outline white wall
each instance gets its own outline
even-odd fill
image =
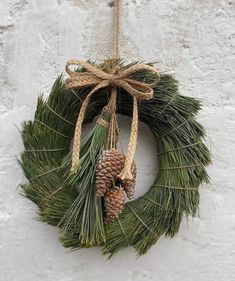
[[[235,279],[235,162],[235,96],[234,92],[235,66],[235,3],[231,0],[123,0],[122,55],[130,60],[158,61],[161,70],[171,70],[179,81],[182,94],[198,97],[204,99],[204,108],[199,117],[200,122],[206,127],[208,134],[208,143],[214,156],[214,165],[210,167],[211,185],[201,187],[200,216],[183,222],[178,235],[173,239],[163,239],[149,251],[147,255],[136,260],[133,249],[123,250],[109,262],[101,255],[98,249],[93,249],[69,252],[59,245],[57,229],[37,221],[36,207],[29,201],[19,195],[19,184],[25,181],[16,159],[22,149],[22,143],[18,130],[23,120],[33,118],[37,95],[41,92],[48,93],[56,76],[63,71],[66,60],[73,58],[96,58],[100,60],[111,54],[111,37],[112,9],[108,3],[112,0],[0,0],[0,281],[7,281],[107,281],[151,281],[214,281],[218,280],[229,281]],[[147,170],[155,159],[147,158],[145,151],[151,156],[151,149],[143,135],[139,145],[137,158],[144,161]],[[141,181],[152,181],[142,175],[137,188],[141,195]]]

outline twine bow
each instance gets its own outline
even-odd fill
[[[120,87],[133,96],[133,112],[130,137],[124,168],[119,176],[120,179],[132,179],[131,168],[132,162],[134,158],[134,154],[136,149],[138,128],[138,101],[151,99],[153,96],[153,91],[152,87],[159,81],[160,77],[159,71],[157,69],[145,64],[135,64],[123,69],[117,65],[112,73],[108,73],[91,64],[88,62],[80,60],[69,60],[66,65],[66,71],[70,76],[65,83],[65,87],[68,89],[77,89],[94,86],[94,87],[85,98],[82,104],[76,124],[72,154],[72,164],[71,171],[76,172],[79,166],[79,159],[81,139],[81,131],[85,113],[92,95],[100,89],[110,86],[115,87]],[[149,83],[141,82],[128,77],[139,71],[148,71],[155,75],[154,83]],[[87,72],[78,72],[74,71],[69,68],[72,65],[76,65],[84,68]]]

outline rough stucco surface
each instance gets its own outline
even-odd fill
[[[235,68],[235,2],[227,0],[129,0],[123,1],[122,55],[130,60],[157,61],[161,70],[170,70],[180,82],[180,89],[183,94],[198,97],[204,99],[204,108],[198,118],[208,131],[208,143],[214,156],[214,165],[210,167],[211,185],[201,187],[200,215],[193,219],[184,220],[177,236],[173,239],[163,239],[149,251],[147,255],[136,259],[133,249],[125,249],[109,261],[102,257],[98,249],[93,249],[69,252],[58,243],[58,234],[57,229],[37,221],[36,208],[32,203],[19,195],[19,184],[26,181],[16,161],[22,150],[22,143],[18,129],[23,121],[33,117],[37,95],[42,92],[48,93],[56,76],[63,71],[66,60],[73,58],[95,58],[100,60],[111,55],[111,38],[112,8],[109,0],[0,0],[0,265],[0,281],[76,281],[97,281],[101,280],[146,281],[154,280],[165,281],[197,281],[234,280],[235,272],[235,168],[234,164],[235,154],[235,96],[234,92]],[[145,170],[140,172],[138,188],[138,195],[142,193],[141,186],[152,180],[152,151],[153,143],[149,144],[145,132],[146,128],[141,126],[140,142],[138,147],[137,164],[142,162]],[[124,134],[124,143],[128,137]]]

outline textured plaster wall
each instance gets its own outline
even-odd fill
[[[161,70],[170,70],[180,82],[180,89],[183,94],[198,97],[204,99],[204,108],[199,117],[200,122],[206,127],[208,134],[208,143],[214,156],[214,164],[209,170],[211,185],[201,187],[200,215],[194,219],[184,220],[177,236],[173,239],[163,239],[149,251],[147,255],[136,259],[133,249],[125,249],[108,262],[97,249],[68,252],[57,242],[58,234],[57,229],[37,221],[36,208],[32,203],[19,195],[19,184],[25,181],[16,159],[22,150],[22,143],[18,129],[23,121],[33,117],[37,95],[42,92],[48,94],[55,78],[63,71],[66,60],[73,58],[95,58],[100,60],[111,55],[111,38],[112,8],[109,0],[0,0],[0,281],[7,281],[107,281],[197,281],[230,281],[235,280],[235,144],[234,136],[235,132],[235,4],[232,0],[123,0],[122,55],[130,60],[158,61]],[[140,143],[138,147],[137,163],[144,162],[145,172],[141,171],[139,177],[138,194],[142,194],[141,185],[150,184],[153,176],[151,166],[153,162],[152,153],[153,142],[148,143],[145,133],[146,128],[141,125]],[[122,142],[126,143],[127,137],[124,131]]]

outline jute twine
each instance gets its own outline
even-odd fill
[[[81,132],[83,120],[92,95],[102,88],[111,87],[111,99],[108,106],[114,110],[116,109],[116,102],[117,88],[121,88],[131,95],[133,98],[133,112],[130,137],[124,168],[118,177],[122,180],[127,179],[132,179],[131,168],[136,148],[138,131],[138,101],[151,99],[153,96],[153,91],[152,87],[157,84],[160,78],[159,70],[146,64],[136,64],[132,65],[127,68],[123,68],[119,65],[116,64],[110,73],[100,69],[86,61],[80,60],[69,60],[66,65],[66,71],[70,77],[66,80],[65,85],[67,89],[80,89],[86,87],[93,87],[93,88],[86,97],[82,104],[76,124],[72,154],[72,164],[71,171],[76,172],[79,166],[79,159],[81,140]],[[120,47],[119,49],[120,26],[120,0],[115,0],[114,31],[113,58],[117,62],[119,57]],[[146,83],[135,80],[128,77],[140,71],[148,71],[155,75],[155,80],[151,83]],[[85,69],[87,71],[80,73],[70,69],[71,65],[79,66]]]

